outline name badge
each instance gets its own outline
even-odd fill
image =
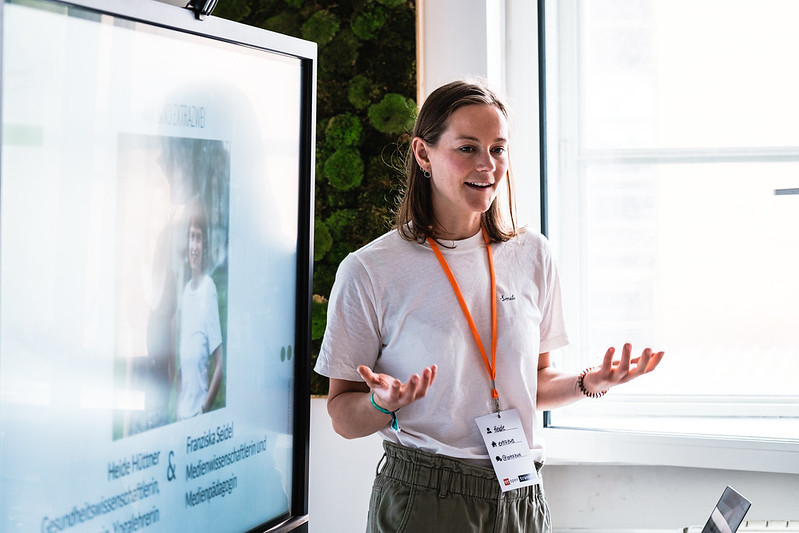
[[[499,416],[495,413],[476,418],[475,420],[483,438],[494,470],[503,492],[537,484],[540,480],[517,410],[502,411]]]

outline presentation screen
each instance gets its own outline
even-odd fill
[[[308,352],[316,44],[215,18],[199,18],[190,10],[158,2],[2,0],[2,36],[0,190],[0,532],[206,532],[281,531],[307,527]]]

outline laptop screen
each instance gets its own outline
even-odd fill
[[[738,529],[742,522],[751,505],[749,501],[732,488],[727,486],[702,531],[702,533],[735,533]]]

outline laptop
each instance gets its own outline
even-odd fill
[[[695,527],[684,528],[684,533],[735,533],[739,528],[742,522],[751,505],[749,501],[739,493],[731,487],[727,486],[724,491],[703,528]]]

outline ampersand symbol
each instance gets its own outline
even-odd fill
[[[170,451],[168,457],[167,476],[167,480],[170,482],[176,479],[176,466],[172,462],[174,455],[174,451]]]

